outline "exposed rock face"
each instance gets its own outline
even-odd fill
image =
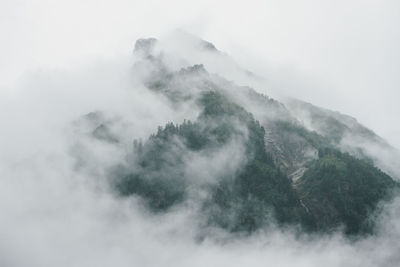
[[[267,150],[272,154],[275,164],[294,181],[302,177],[306,169],[305,164],[313,160],[318,159],[318,150],[303,137],[293,132],[283,130],[276,126],[273,126],[266,129],[266,133],[265,137]]]
[[[136,41],[134,48],[134,53],[136,53],[144,55],[151,55],[157,43],[157,39],[153,38],[147,38],[145,39],[140,39]]]
[[[213,90],[224,93],[242,105],[254,114],[266,131],[266,142],[267,148],[282,171],[294,179],[300,178],[305,169],[305,164],[317,158],[317,151],[319,147],[312,144],[297,133],[289,133],[276,126],[275,121],[289,122],[317,133],[326,138],[325,142],[335,146],[359,158],[370,159],[391,174],[400,177],[400,171],[389,167],[399,165],[400,169],[400,164],[386,164],[380,158],[375,156],[373,152],[377,150],[385,155],[385,160],[389,160],[396,156],[400,156],[400,152],[393,149],[381,138],[372,131],[360,124],[352,117],[314,106],[296,99],[287,100],[283,103],[258,93],[252,88],[239,86],[207,71],[203,64],[197,64],[174,71],[168,68],[164,61],[164,54],[153,55],[153,50],[158,41],[154,38],[138,39],[135,45],[135,51],[148,55],[136,64],[137,70],[141,67],[145,69],[146,75],[144,82],[151,90],[160,91],[174,101],[194,99],[199,92],[206,90]],[[207,52],[213,53],[215,46],[208,42],[187,34],[178,33],[186,38],[195,48],[208,47],[212,50]],[[371,144],[377,148],[373,151],[365,150],[366,144]]]
[[[253,232],[274,221],[281,225],[300,225],[304,230],[328,232],[343,227],[348,235],[371,232],[374,225],[368,223],[369,213],[375,211],[379,201],[390,197],[390,190],[398,185],[391,177],[374,167],[374,159],[362,151],[358,154],[350,149],[343,149],[343,141],[349,136],[354,136],[380,144],[385,144],[379,137],[350,117],[297,101],[284,104],[267,96],[258,93],[250,87],[237,84],[209,71],[202,62],[175,69],[167,63],[173,57],[158,47],[155,54],[156,38],[137,40],[134,51],[139,57],[133,68],[133,75],[140,76],[144,86],[167,99],[178,112],[182,104],[192,105],[201,112],[194,122],[189,121],[179,124],[169,123],[162,127],[145,142],[135,141],[134,148],[127,157],[130,161],[112,170],[116,190],[124,196],[138,195],[152,212],[167,212],[175,206],[196,202],[203,219],[201,223],[204,227],[219,227],[232,232]],[[98,116],[88,115],[88,120],[97,121],[92,133],[95,138],[113,144],[121,144],[113,134],[107,122],[99,122]],[[204,53],[220,53],[212,44],[189,36],[186,41]]]

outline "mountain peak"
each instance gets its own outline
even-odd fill
[[[176,41],[177,40],[181,43],[179,44],[184,44],[185,46],[200,50],[201,51],[218,53],[222,52],[218,50],[214,44],[199,37],[195,35],[189,33],[183,30],[175,30],[170,34],[169,38],[170,38]]]
[[[199,45],[202,49],[213,52],[219,52],[219,51],[215,46],[213,43],[200,39],[199,41]]]
[[[137,40],[134,47],[134,53],[140,53],[138,54],[148,55],[152,53],[156,44],[157,44],[158,40],[155,38],[141,38]]]

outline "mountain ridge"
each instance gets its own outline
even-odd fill
[[[346,147],[344,142],[352,138],[372,143],[385,149],[392,149],[385,141],[351,117],[320,108],[298,100],[282,102],[259,93],[249,86],[243,86],[207,70],[207,65],[201,61],[179,67],[168,65],[175,54],[169,54],[155,38],[137,40],[134,51],[136,58],[132,70],[132,75],[138,76],[148,90],[166,98],[179,113],[182,103],[188,103],[200,112],[195,121],[185,121],[181,124],[167,123],[145,141],[135,140],[133,150],[129,151],[128,160],[115,167],[110,173],[114,189],[123,197],[138,196],[146,207],[155,213],[168,212],[171,207],[193,201],[198,202],[197,212],[205,217],[199,224],[205,227],[217,227],[233,233],[242,232],[251,233],[274,223],[280,226],[298,226],[306,232],[328,233],[342,229],[347,235],[355,235],[373,233],[374,223],[369,219],[376,213],[380,202],[390,199],[399,183],[375,166],[383,166],[372,153],[358,144]],[[202,54],[215,54],[219,57],[221,52],[210,42],[191,39],[189,43]],[[93,137],[108,143],[119,143],[116,139],[107,132],[107,122],[102,122],[93,129]]]

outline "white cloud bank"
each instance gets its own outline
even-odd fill
[[[1,61],[0,66],[0,119],[2,123],[0,145],[0,266],[267,266],[395,266],[399,261],[400,214],[398,201],[393,202],[383,217],[379,236],[351,243],[337,235],[320,239],[307,238],[298,240],[290,234],[272,230],[251,238],[234,240],[228,244],[220,244],[210,239],[197,244],[194,240],[195,231],[191,212],[185,210],[162,217],[153,217],[142,212],[133,201],[116,199],[108,192],[101,172],[76,171],[69,148],[74,136],[69,125],[81,115],[94,110],[104,110],[123,116],[129,129],[136,129],[135,136],[145,137],[157,127],[178,116],[164,101],[132,84],[129,77],[130,57],[133,41],[140,36],[159,35],[172,28],[184,27],[212,41],[235,56],[239,62],[265,74],[271,86],[321,105],[350,113],[398,145],[397,104],[399,83],[397,72],[399,65],[397,21],[398,3],[394,1],[365,1],[325,3],[318,1],[268,1],[264,3],[249,1],[243,6],[229,2],[147,1],[5,1],[0,4]],[[95,163],[107,165],[121,157],[120,151],[94,146],[93,153]],[[178,120],[192,116],[189,112],[179,116]],[[261,60],[281,69],[262,65]],[[106,149],[107,155],[95,153]]]

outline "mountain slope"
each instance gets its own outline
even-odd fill
[[[243,232],[250,233],[275,223],[281,226],[297,226],[306,231],[328,232],[342,228],[347,235],[373,232],[372,214],[376,213],[380,201],[389,199],[398,184],[389,176],[375,167],[374,158],[344,148],[343,141],[350,134],[385,144],[378,136],[349,117],[317,108],[299,101],[285,104],[261,94],[246,86],[240,86],[208,71],[201,61],[196,64],[177,68],[169,63],[175,55],[167,52],[155,38],[139,40],[135,47],[136,62],[131,73],[138,77],[148,89],[162,97],[166,97],[178,113],[184,103],[199,111],[196,121],[186,121],[180,124],[168,123],[145,141],[136,140],[126,162],[122,162],[111,171],[113,186],[121,196],[137,196],[146,207],[156,213],[164,213],[178,207],[191,205],[202,218],[198,223],[204,227],[217,227],[232,232]],[[97,124],[93,131],[93,137],[111,144],[121,144],[108,130],[107,122]],[[191,44],[202,53],[221,56],[221,52],[208,42],[190,40]],[[305,123],[301,112],[308,114],[309,121]]]

